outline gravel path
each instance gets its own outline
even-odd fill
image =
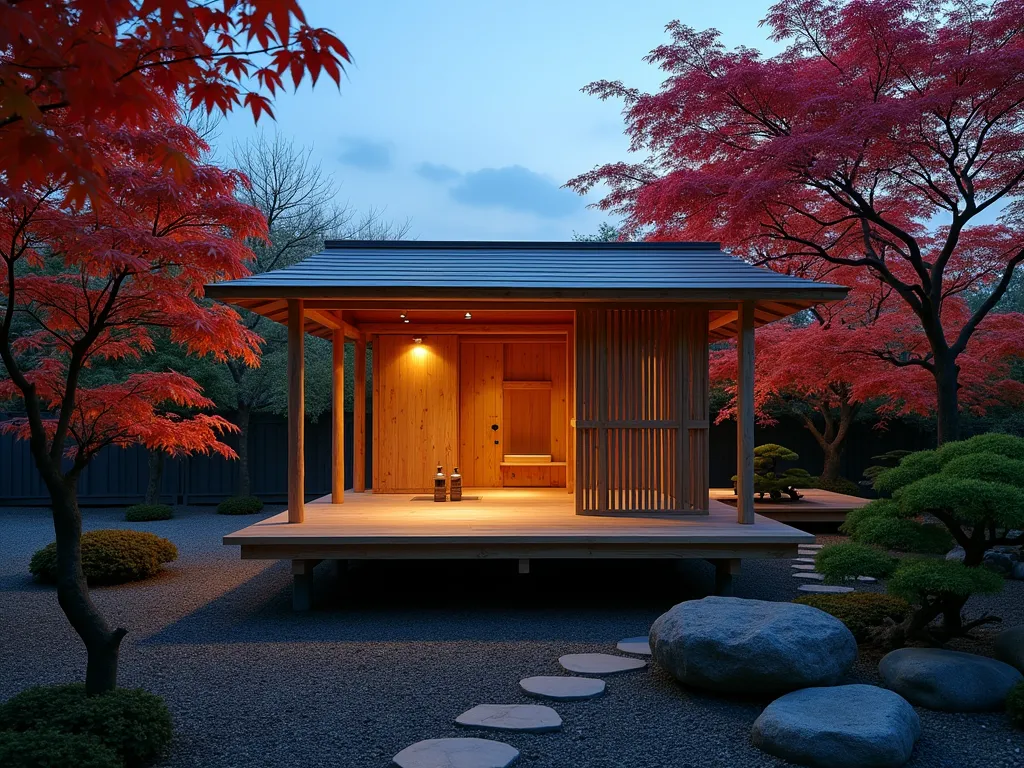
[[[122,647],[121,685],[143,686],[167,698],[178,732],[167,766],[208,768],[313,765],[384,768],[396,752],[420,739],[468,735],[453,724],[455,716],[479,703],[536,703],[519,690],[518,681],[526,676],[563,674],[557,658],[568,653],[613,652],[616,640],[646,633],[651,621],[672,603],[709,593],[714,573],[708,564],[533,562],[530,576],[519,576],[512,562],[370,563],[351,571],[343,592],[323,565],[316,572],[314,612],[292,614],[288,564],[239,560],[237,548],[222,547],[220,537],[256,519],[221,517],[210,508],[179,509],[174,520],[142,524],[124,524],[121,510],[86,510],[85,528],[124,526],[165,535],[178,545],[181,557],[159,578],[140,584],[94,590],[94,598],[110,620],[131,629]],[[504,734],[501,739],[520,749],[523,768],[680,768],[784,766],[749,745],[749,729],[765,702],[722,699],[684,690],[657,668],[610,678],[604,698],[555,704],[565,723],[558,734]],[[85,654],[60,612],[52,590],[32,583],[26,568],[32,552],[53,539],[47,510],[0,510],[0,701],[29,685],[81,679]],[[955,715],[919,710],[924,731],[910,766],[933,768],[1024,766],[1024,737],[1003,714]],[[789,561],[747,561],[736,583],[738,596],[789,601],[798,594]],[[1010,581],[1001,597],[972,600],[973,611],[994,610],[1009,624],[1024,623],[1024,583]],[[876,683],[877,654],[859,660],[849,681]],[[969,649],[986,653],[987,640]]]

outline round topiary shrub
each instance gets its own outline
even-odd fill
[[[822,490],[829,491],[835,493],[858,497],[863,496],[863,488],[857,483],[842,477],[829,480],[820,478],[816,482],[816,487]]]
[[[232,497],[225,500],[220,503],[217,508],[218,514],[229,515],[238,515],[253,514],[262,510],[263,506],[263,502],[258,498],[254,496],[244,496],[240,497]]]
[[[867,639],[872,628],[883,626],[888,618],[898,623],[903,621],[911,612],[911,605],[901,598],[890,595],[865,592],[859,592],[840,594],[821,594],[801,596],[795,602],[817,608],[833,616],[843,622],[850,630],[859,642]]]
[[[81,541],[83,570],[90,586],[117,584],[145,579],[155,575],[163,565],[176,559],[178,554],[177,549],[173,543],[152,533],[129,530],[108,529],[87,532],[82,535]],[[29,569],[36,579],[45,583],[55,583],[57,578],[57,558],[56,543],[51,543],[34,554],[30,562]]]
[[[1010,691],[1006,699],[1006,710],[1014,724],[1018,727],[1024,728],[1024,682],[1018,682]]]
[[[85,735],[66,733],[49,729],[19,732],[11,731],[0,731],[0,764],[6,768],[123,768],[123,763],[116,753],[93,738]]]
[[[161,698],[142,689],[118,689],[98,696],[86,697],[84,684],[34,687],[21,692],[0,706],[0,730],[31,733],[48,729],[93,741],[116,757],[114,764],[134,768],[151,764],[166,754],[172,738],[173,728],[170,712]],[[8,765],[0,759],[0,765]]]
[[[145,522],[171,519],[173,516],[173,510],[169,505],[161,504],[136,504],[126,508],[125,513],[125,520],[131,522]]]

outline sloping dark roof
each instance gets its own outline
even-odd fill
[[[717,242],[501,242],[329,241],[324,251],[287,268],[208,286],[208,295],[226,300],[313,297],[364,298],[496,298],[685,299],[689,298],[834,300],[845,296],[846,287],[815,282],[756,267],[723,252]]]

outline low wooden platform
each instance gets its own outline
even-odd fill
[[[869,503],[870,499],[841,494],[819,489],[801,489],[802,499],[795,502],[790,501],[776,502],[758,501],[755,496],[755,513],[781,522],[798,522],[843,523],[848,512],[862,507]],[[717,488],[710,491],[711,499],[725,503],[731,499],[730,508],[735,509],[735,493],[733,489]]]
[[[756,515],[754,525],[738,525],[734,508],[714,500],[709,516],[617,517],[576,516],[573,497],[562,489],[485,489],[466,489],[466,495],[481,497],[476,501],[449,502],[413,501],[413,494],[346,493],[344,505],[331,504],[328,496],[305,505],[306,522],[289,525],[285,512],[223,537],[224,544],[240,546],[243,559],[423,559],[478,558],[512,559],[551,558],[701,558],[714,560],[793,557],[800,543],[813,543],[814,536],[765,517]]]

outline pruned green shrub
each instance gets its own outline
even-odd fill
[[[860,485],[852,481],[842,477],[838,477],[830,480],[828,479],[818,478],[816,482],[816,487],[820,489],[836,493],[858,497],[863,496],[863,490]]]
[[[7,768],[123,768],[124,764],[115,752],[106,747],[96,739],[85,735],[66,733],[50,729],[19,732],[13,731],[0,731],[0,766]]]
[[[82,565],[87,581],[91,586],[117,584],[145,579],[158,573],[164,564],[176,560],[178,553],[174,543],[151,533],[131,530],[107,529],[86,532],[81,536]],[[45,583],[55,583],[57,579],[57,552],[55,542],[34,553],[28,568],[36,579]]]
[[[1024,728],[1024,682],[1018,682],[1010,691],[1007,696],[1005,704],[1007,712],[1013,722],[1017,727]]]
[[[116,764],[134,768],[151,764],[166,754],[172,738],[173,728],[170,712],[161,698],[145,690],[120,688],[97,696],[86,697],[84,684],[77,683],[57,686],[42,686],[26,689],[0,706],[0,730],[33,733],[45,728],[93,740],[117,756]]]
[[[786,494],[792,502],[802,498],[797,489],[816,487],[816,479],[800,468],[792,468],[781,471],[778,465],[780,461],[793,461],[799,458],[798,454],[783,446],[776,444],[765,444],[754,448],[754,493],[762,500],[767,496],[773,501],[781,501]],[[737,476],[733,476],[733,481],[737,481]]]
[[[1020,530],[1024,528],[1024,439],[1004,434],[987,434],[904,456],[896,466],[878,472],[874,489],[890,497],[879,499],[849,514],[842,529],[858,547],[875,547],[877,564],[893,562],[886,549],[925,555],[939,555],[959,544],[963,550],[962,562],[935,557],[899,559],[887,581],[888,591],[913,603],[915,611],[898,633],[894,633],[894,642],[916,639],[942,642],[992,618],[964,621],[963,608],[973,593],[997,592],[1004,586],[1000,576],[982,568],[986,551],[996,546],[1024,543]],[[864,570],[870,562],[863,549],[825,562],[819,554],[819,569],[833,582],[856,575],[877,575]],[[942,627],[935,629],[932,621],[942,616]]]
[[[832,615],[844,623],[859,642],[867,639],[872,629],[886,625],[887,620],[902,622],[909,615],[911,608],[909,603],[897,596],[867,592],[855,592],[843,594],[817,594],[798,597],[795,602],[812,606]]]
[[[888,578],[896,568],[898,561],[886,552],[877,548],[857,543],[847,542],[824,547],[815,558],[815,568],[825,576],[826,583],[841,583],[852,576],[869,576],[877,578]]]
[[[171,519],[173,516],[173,510],[169,505],[161,504],[136,504],[126,508],[125,513],[125,520],[131,522],[140,522],[155,521]]]
[[[263,502],[258,498],[254,496],[244,496],[240,497],[233,497],[226,499],[219,504],[217,508],[218,514],[229,515],[240,515],[253,514],[262,510],[263,506]]]

